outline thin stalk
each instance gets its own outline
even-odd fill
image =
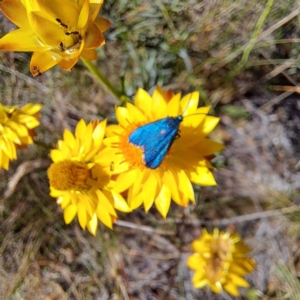
[[[84,64],[91,73],[96,76],[99,81],[105,89],[109,92],[116,98],[121,102],[123,102],[125,97],[127,98],[126,95],[124,95],[119,91],[113,87],[113,86],[110,82],[100,71],[91,61],[81,57],[81,59]]]

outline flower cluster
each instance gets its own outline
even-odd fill
[[[38,120],[39,116],[38,112],[41,110],[41,105],[37,104],[31,104],[29,103],[21,108],[4,106],[0,103],[0,168],[9,169],[9,162],[17,158],[17,148],[25,147],[30,144],[34,144],[32,138],[35,134],[33,129],[39,125],[39,121]]]
[[[207,134],[218,124],[218,118],[207,115],[209,107],[197,108],[199,95],[197,91],[182,98],[180,94],[175,95],[170,91],[164,92],[159,86],[151,96],[145,91],[140,89],[135,96],[134,104],[127,103],[126,107],[117,107],[116,114],[120,125],[111,125],[106,128],[106,122],[85,124],[83,120],[78,123],[74,136],[67,129],[64,134],[64,140],[58,142],[57,148],[50,153],[53,163],[48,171],[51,193],[64,210],[64,216],[66,223],[70,223],[77,213],[81,227],[88,229],[91,233],[96,234],[97,218],[109,228],[117,217],[115,209],[127,212],[135,209],[143,204],[147,212],[154,203],[163,216],[167,216],[171,199],[181,206],[186,206],[190,200],[195,202],[192,183],[204,185],[216,185],[215,181],[211,172],[212,167],[207,157],[222,149],[222,145],[207,138]],[[147,163],[144,158],[153,156],[158,163]],[[168,120],[178,120],[175,128],[168,126]],[[134,136],[141,139],[142,144],[137,145],[132,142]],[[127,196],[127,202],[120,196],[125,192]],[[144,131],[149,131],[145,140]],[[160,151],[154,151],[156,146]]]
[[[87,228],[92,234],[96,234],[98,219],[110,229],[117,216],[115,209],[125,212],[131,211],[143,204],[147,213],[153,203],[164,218],[168,214],[171,198],[180,206],[186,206],[191,201],[195,201],[192,184],[209,185],[216,185],[215,180],[211,172],[212,166],[209,159],[216,152],[222,149],[223,145],[213,141],[207,137],[210,132],[217,124],[220,119],[207,115],[209,107],[198,108],[199,93],[195,92],[187,95],[182,98],[180,94],[175,94],[171,91],[164,92],[159,86],[151,97],[145,90],[139,89],[134,99],[134,104],[127,103],[126,107],[117,107],[116,114],[119,124],[106,127],[106,121],[97,121],[87,124],[82,120],[78,123],[74,135],[66,129],[62,140],[58,141],[57,148],[51,151],[51,157],[53,162],[48,171],[51,194],[63,208],[65,222],[70,223],[77,214],[81,228]],[[1,163],[4,168],[8,169],[8,161],[16,158],[15,144],[24,145],[32,142],[29,129],[36,127],[39,123],[35,117],[41,106],[28,104],[20,110],[0,106],[3,144],[2,149]],[[127,203],[121,195],[125,192],[127,196]]]
[[[197,288],[201,288],[206,286],[216,293],[221,293],[223,289],[234,296],[238,296],[239,294],[237,287],[245,287],[249,286],[248,282],[242,278],[253,270],[256,264],[252,259],[246,256],[250,251],[251,249],[247,247],[238,235],[227,232],[220,232],[216,228],[211,235],[204,229],[201,237],[192,243],[192,247],[195,253],[190,256],[187,263],[189,268],[195,271],[192,281],[194,286]]]
[[[0,39],[0,50],[5,51],[10,51],[33,52],[30,64],[31,73],[35,76],[43,73],[57,64],[64,70],[70,70],[77,62],[81,56],[89,60],[98,58],[95,48],[103,45],[105,41],[102,33],[111,25],[108,20],[97,16],[104,0],[84,0],[80,1],[68,0],[63,0],[63,6],[60,0],[43,1],[39,0],[4,0],[0,2],[0,9],[8,19],[15,23],[19,28],[9,33]]]

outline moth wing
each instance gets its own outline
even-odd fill
[[[161,164],[174,140],[179,128],[179,124],[181,120],[177,118],[170,118],[168,117],[163,119],[147,124],[138,128],[131,133],[129,137],[129,142],[133,144],[138,147],[142,148],[144,152],[144,162],[146,166],[152,169],[156,168]]]
[[[145,145],[146,145],[153,142],[153,140],[157,134],[159,134],[160,128],[159,130],[160,124],[156,124],[161,122],[163,120],[159,120],[139,127],[132,132],[129,137],[129,142],[133,144],[138,147],[140,147],[144,149]]]
[[[168,132],[164,132],[162,129],[160,133],[157,137],[155,143],[147,144],[147,145],[144,149],[144,158],[146,166],[152,169],[158,168],[157,167],[161,164],[167,153],[169,149],[172,144],[177,133],[178,129],[177,128],[175,129],[171,129],[170,128]]]

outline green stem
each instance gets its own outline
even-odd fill
[[[122,94],[120,91],[116,90],[110,82],[99,70],[91,61],[81,57],[81,61],[82,60],[84,64],[91,73],[95,75],[105,89],[108,91],[116,98],[122,103],[124,100],[128,100],[127,99],[126,95]]]
[[[267,4],[264,10],[256,24],[254,30],[250,39],[248,47],[245,48],[241,59],[229,76],[232,77],[236,76],[238,72],[240,72],[245,66],[248,61],[249,57],[250,54],[255,46],[255,44],[258,38],[262,28],[268,15],[269,14],[274,3],[274,0],[268,0]]]

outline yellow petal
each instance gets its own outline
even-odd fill
[[[19,121],[19,122],[24,124],[28,129],[32,129],[36,127],[40,124],[38,120],[34,117],[30,116],[25,116],[27,117],[22,117],[15,121]]]
[[[95,24],[100,30],[102,32],[106,31],[111,25],[111,22],[109,20],[99,17],[97,18],[96,18],[94,22]]]
[[[82,57],[89,60],[96,60],[97,58],[97,51],[94,49],[83,49],[82,53],[81,54]]]
[[[109,171],[114,171],[114,165],[112,169],[112,164],[115,165],[118,160],[118,158],[115,154],[115,152],[111,151],[111,149],[103,145],[104,148],[100,145],[98,152],[95,156],[93,160],[95,161],[93,162],[101,165],[110,167],[111,170]]]
[[[89,25],[88,29],[86,33],[85,40],[85,49],[91,49],[96,48],[100,46],[104,45],[105,41],[102,33],[96,25],[92,23],[89,23]]]
[[[134,97],[134,104],[143,112],[148,116],[149,113],[151,113],[152,105],[152,97],[144,90],[140,88],[139,88],[137,92]]]
[[[129,170],[130,166],[128,162],[124,161],[124,157],[121,153],[121,155],[118,155],[116,152],[115,156],[115,160],[111,160],[111,174],[119,174],[125,172],[127,172]]]
[[[70,131],[66,129],[65,131],[64,129],[63,138],[70,147],[70,148],[74,148],[75,144],[76,144],[74,136]]]
[[[130,212],[131,210],[127,203],[121,195],[113,190],[111,190],[112,196],[113,194],[114,202],[114,207],[118,210],[124,212]]]
[[[243,278],[233,273],[229,273],[231,274],[228,274],[228,278],[229,277],[231,282],[236,286],[244,287],[248,287],[249,285],[249,283]]]
[[[78,212],[77,210],[78,220],[80,225],[84,230],[86,227],[87,223],[89,220],[87,219],[87,215],[86,206],[80,202],[78,205]]]
[[[182,98],[180,104],[181,110],[184,116],[186,116],[193,113],[197,110],[199,99],[199,93],[200,92],[196,91],[195,92],[188,94]]]
[[[205,278],[201,279],[203,280],[193,279],[193,284],[195,288],[201,288],[207,285],[208,284],[208,280]]]
[[[136,123],[145,121],[145,117],[143,113],[135,106],[132,104],[128,102],[126,104],[126,108],[128,112],[129,115],[134,119]]]
[[[40,51],[42,50],[44,46],[40,43],[37,37],[33,32],[26,29],[19,29],[11,32],[7,34],[3,37],[0,40],[0,50],[7,51],[18,51],[23,52]]]
[[[230,267],[230,272],[232,272],[238,275],[242,276],[247,274],[253,270],[253,268],[250,268],[250,270],[247,266],[243,265],[245,264],[245,261],[242,262],[244,263],[239,265],[237,264],[232,264]]]
[[[45,45],[51,46],[51,47],[59,49],[60,43],[67,39],[71,40],[71,37],[67,37],[64,32],[55,19],[49,17],[45,12],[40,11],[36,11],[28,14],[29,21],[31,25],[31,27],[34,32],[42,42]]]
[[[67,224],[71,223],[75,216],[76,216],[77,210],[77,206],[75,205],[70,205],[64,209],[64,219],[66,224]]]
[[[41,11],[46,15],[49,20],[53,19],[53,22],[57,22],[57,27],[60,27],[60,22],[56,20],[58,19],[64,24],[69,27],[66,29],[71,29],[76,28],[78,20],[79,12],[79,7],[76,1],[68,0],[64,0],[64,5],[62,5],[61,0],[42,1],[38,0],[23,0],[26,1],[26,7],[28,12],[36,12]]]
[[[114,190],[118,192],[122,192],[126,190],[133,185],[133,184],[137,177],[139,172],[137,171],[139,170],[135,169],[121,174],[119,175],[116,181],[116,186],[115,184]]]
[[[202,236],[201,240],[197,239],[199,240],[194,240],[192,244],[192,247],[195,252],[197,252],[201,253],[202,250],[204,246],[206,240],[205,239],[204,235],[205,235],[204,231],[202,231]]]
[[[204,186],[214,186],[217,184],[214,178],[212,173],[205,167],[197,167],[197,172],[191,172],[189,175],[190,178],[192,183]]]
[[[15,132],[11,129],[8,127],[4,127],[2,130],[1,134],[2,138],[5,142],[6,143],[16,143],[20,144],[20,141],[18,136],[16,132]]]
[[[86,224],[92,216],[95,210],[97,201],[98,201],[97,197],[94,191],[90,189],[89,193],[82,195],[79,196],[80,200],[79,204],[83,206],[85,211],[86,211]]]
[[[144,198],[145,194],[142,192],[137,195],[133,197],[131,191],[133,189],[130,189],[128,195],[128,204],[132,211],[133,210],[134,210],[141,206],[144,202]]]
[[[195,201],[194,196],[194,191],[191,183],[184,170],[179,169],[177,173],[177,186],[178,186],[180,191],[185,195],[185,197],[193,201],[193,202]],[[182,203],[183,206],[187,205],[189,203]]]
[[[64,157],[61,151],[57,149],[54,149],[50,151],[50,156],[54,163],[55,162],[61,161],[65,158]]]
[[[23,107],[19,110],[25,114],[32,115],[36,114],[37,112],[41,110],[42,106],[43,105],[37,104],[27,103],[27,104],[23,106]]]
[[[163,185],[158,195],[155,200],[155,205],[158,210],[163,217],[166,218],[168,212],[170,207],[171,199],[171,193],[169,189],[164,185]]]
[[[169,116],[176,117],[181,113],[180,110],[180,94],[176,94],[176,95],[172,97],[172,99],[168,102],[167,106],[166,111],[168,115]]]
[[[27,136],[28,134],[28,130],[26,126],[19,123],[14,122],[14,121],[9,120],[6,122],[6,126],[7,126],[16,133],[19,137],[23,136]]]
[[[201,146],[199,146],[199,152],[201,152],[201,156],[203,157],[211,155],[220,151],[224,149],[224,145],[220,143],[208,139],[204,139],[201,141],[199,141],[199,144],[201,144]]]
[[[8,170],[9,168],[9,159],[7,155],[0,149],[0,168],[5,168],[3,169]]]
[[[180,198],[178,190],[177,183],[174,177],[172,170],[168,169],[163,173],[163,177],[162,180],[164,184],[168,187],[171,192],[172,198],[174,199],[178,199],[178,202]]]
[[[85,136],[86,128],[87,125],[86,124],[84,120],[82,118],[78,123],[75,130],[75,137],[80,139],[80,138]]]
[[[98,222],[97,215],[94,213],[90,221],[88,222],[87,227],[90,233],[94,235],[95,237],[96,235],[98,226]]]
[[[12,160],[17,158],[16,151],[15,141],[13,142],[9,140],[5,135],[2,142],[1,148],[6,155]]]
[[[29,24],[25,7],[23,5],[20,0],[2,0],[0,3],[0,9],[3,13],[8,19],[19,27],[24,29],[29,28]]]
[[[193,270],[197,270],[203,263],[203,258],[199,255],[195,253],[196,254],[193,254],[188,257],[187,264],[188,267]]]
[[[216,127],[220,120],[219,118],[211,116],[206,116],[205,121],[203,127],[203,132],[206,136],[208,134]]]
[[[151,171],[147,170],[142,171],[144,172],[139,172],[139,173],[136,177],[135,181],[134,181],[132,186],[131,189],[131,193],[132,197],[134,197],[139,194],[141,190],[142,190],[145,183],[148,179],[151,173]]]
[[[106,210],[101,207],[101,205],[98,205],[97,208],[96,212],[98,217],[101,222],[109,228],[112,229],[112,219],[110,215]]]
[[[144,206],[146,214],[153,204],[155,197],[156,199],[157,185],[157,180],[155,176],[151,173],[147,181],[144,183],[143,188],[143,192],[145,195]]]
[[[106,119],[104,120],[98,124],[94,130],[93,131],[92,135],[93,139],[97,140],[98,143],[102,143],[103,137],[104,139],[106,124],[107,124],[107,120]]]
[[[116,110],[116,117],[120,125],[125,128],[131,123],[131,117],[128,112],[128,110],[124,107],[118,107]]]
[[[85,0],[81,9],[78,20],[77,28],[80,29],[85,28],[87,24],[89,16],[89,0]],[[68,15],[69,17],[69,14]]]
[[[223,291],[222,284],[221,285],[220,281],[216,281],[218,282],[214,282],[212,283],[210,282],[209,286],[213,292],[218,294],[222,292]]]
[[[61,190],[61,196],[57,198],[57,204],[60,205],[63,210],[66,208],[72,203],[77,205],[78,200],[77,202],[76,196],[74,197],[71,196],[70,193],[62,192]]]
[[[230,294],[234,296],[238,296],[239,294],[238,290],[234,284],[230,283],[231,284],[226,284],[224,285],[224,289]]]
[[[30,66],[30,70],[33,76],[36,76],[41,74],[51,68],[55,65],[62,60],[62,58],[57,52],[51,51],[48,51],[44,52],[34,52],[31,59]]]
[[[62,60],[59,62],[59,66],[64,70],[69,71],[73,68],[76,63],[78,62],[80,53],[78,51],[78,56],[72,59],[66,60]]]
[[[39,125],[39,121],[34,117],[33,116],[23,115],[21,114],[16,118],[13,117],[12,119],[17,122],[22,123],[29,129],[37,127]]]
[[[79,135],[77,135],[77,137],[80,141],[81,145],[81,151],[86,154],[89,150],[93,141],[92,138],[93,128],[92,123],[88,123],[84,131]]]
[[[207,116],[204,114],[198,115],[200,114],[192,114],[184,117],[183,121],[181,124],[181,130],[182,130],[181,134],[184,138],[185,134],[187,135],[190,134],[194,134],[194,140],[197,136],[202,137],[200,136],[205,136],[203,133],[201,123],[203,123],[203,122]],[[200,126],[198,135],[196,132],[191,131],[191,129],[193,129],[198,127]]]
[[[98,15],[98,14],[103,3],[103,0],[91,0],[89,1],[90,9],[90,13],[92,20],[95,20]]]
[[[152,97],[153,101],[152,99],[153,104],[152,105],[152,109],[155,113],[156,119],[160,119],[166,117],[165,112],[167,105],[167,103],[159,89],[156,88],[153,93]]]
[[[55,189],[52,187],[50,187],[50,195],[55,198],[57,198],[62,195],[62,191],[59,191]]]
[[[193,284],[195,288],[202,288],[204,286],[209,284],[208,280],[205,273],[204,269],[202,267],[201,269],[199,268],[195,273],[192,279]]]
[[[116,137],[116,136],[120,135],[124,130],[121,126],[117,125],[110,125],[106,127],[106,136],[111,137],[109,136],[114,136],[115,139]],[[119,142],[119,138],[117,136],[117,138]]]
[[[107,198],[102,191],[98,190],[96,192],[98,199],[98,203],[97,210],[107,211],[109,214],[116,217],[117,215],[114,209],[112,204]]]

